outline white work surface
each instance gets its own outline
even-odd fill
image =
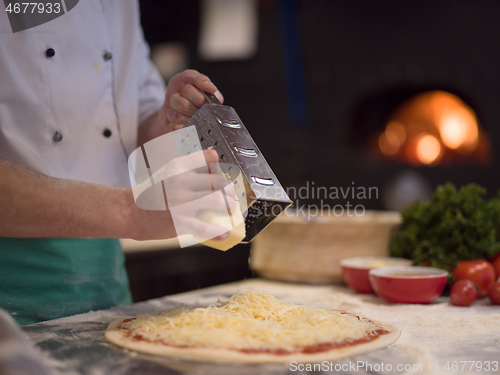
[[[389,347],[372,352],[342,359],[331,363],[318,363],[314,373],[331,374],[335,373],[352,374],[500,374],[500,306],[491,305],[487,298],[479,300],[471,307],[456,307],[449,304],[449,298],[441,297],[431,305],[388,304],[376,296],[356,294],[344,286],[292,284],[258,279],[250,279],[245,281],[217,286],[165,297],[124,307],[89,313],[23,327],[30,337],[43,351],[53,365],[65,373],[106,374],[126,374],[130,373],[167,374],[191,373],[196,374],[269,374],[310,373],[294,364],[251,366],[198,363],[166,360],[158,361],[156,357],[122,351],[104,341],[103,334],[109,322],[118,317],[153,311],[160,308],[170,308],[181,303],[189,305],[208,305],[220,299],[225,300],[240,289],[251,288],[269,292],[285,302],[302,303],[306,305],[345,310],[363,315],[397,327],[402,333],[398,341]]]

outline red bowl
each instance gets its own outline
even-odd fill
[[[428,304],[434,301],[442,292],[447,282],[448,272],[445,270],[427,267],[381,267],[383,268],[372,269],[369,273],[369,279],[371,284],[377,295],[378,295],[388,302],[397,303],[405,303]]]
[[[342,271],[342,276],[345,283],[357,292],[366,294],[374,292],[369,280],[369,272],[372,268],[391,266],[411,266],[411,260],[399,258],[383,257],[355,257],[351,258],[346,258],[341,260],[340,264]]]

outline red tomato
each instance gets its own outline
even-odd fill
[[[450,293],[450,299],[452,304],[458,306],[470,306],[476,299],[478,294],[477,289],[473,282],[466,280],[460,280],[455,282],[452,287]]]
[[[500,281],[496,281],[489,286],[487,291],[489,299],[490,299],[492,303],[496,305],[500,305]]]
[[[492,265],[487,261],[483,259],[477,259],[475,260],[465,260],[459,261],[457,267],[452,268],[451,271],[454,276],[456,281],[463,280],[468,280],[473,282],[478,287],[478,296],[482,297],[486,295],[488,286],[495,281],[495,271]]]
[[[496,278],[500,278],[500,253],[497,253],[491,260],[491,264],[493,265],[496,275]]]

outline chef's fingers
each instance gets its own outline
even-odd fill
[[[190,118],[201,106],[207,102],[205,96],[199,89],[194,86],[190,84],[186,84],[181,90],[180,93],[176,93],[171,96],[170,101],[170,106],[176,111]],[[222,95],[217,89],[218,94],[217,96],[219,100],[223,100]]]
[[[160,111],[160,121],[165,133],[182,128],[192,115],[196,112],[196,108],[200,107],[206,100],[200,90],[215,94],[222,103],[223,97],[217,88],[206,75],[202,74],[195,70],[186,70],[170,78],[165,95],[165,102]],[[183,97],[186,101],[181,100]]]
[[[186,84],[182,89],[180,93],[180,95],[190,103],[192,104],[196,111],[197,110],[202,106],[202,105],[206,103],[206,99],[204,94],[197,88],[190,84]]]
[[[166,117],[173,128],[173,130],[178,130],[182,128],[187,122],[190,118],[191,117],[186,116],[181,113],[176,111],[170,107],[167,107],[165,111]]]
[[[202,173],[195,174],[191,174],[183,179],[187,182],[179,185],[182,186],[188,187],[193,191],[209,191],[209,193],[218,191],[223,190],[225,195],[234,198],[236,195],[235,189],[233,184],[228,181],[223,175],[218,175]]]
[[[221,93],[217,88],[211,81],[209,77],[194,70],[186,70],[186,76],[187,82],[194,86],[198,89],[210,93],[214,94],[218,98],[221,103],[223,103],[224,99],[223,95]]]
[[[155,181],[164,180],[165,187],[167,192],[180,190],[185,191],[204,191],[208,194],[223,189],[232,185],[228,183],[224,176],[220,175],[211,175],[207,173],[200,173],[196,172],[185,172],[174,175],[170,174],[167,178],[161,178],[167,176],[159,174],[154,175]],[[234,196],[231,188],[227,188],[227,195]]]
[[[208,165],[212,166],[212,164],[218,163],[219,158],[218,155],[217,151],[213,149],[208,149],[210,150],[203,150],[203,155],[204,153],[205,160]]]
[[[193,86],[189,85],[192,89],[191,92],[184,87],[180,93],[176,93],[171,96],[170,101],[170,107],[177,112],[189,118],[196,113],[197,110],[203,105],[204,101],[204,97],[202,93],[198,90],[196,90]],[[193,93],[194,90],[198,91]]]
[[[215,174],[211,173],[210,176],[211,181],[213,190],[215,191],[224,190],[224,193],[229,196],[234,197],[235,197],[236,194],[234,185],[223,176],[225,175],[219,174]]]
[[[214,95],[217,97],[221,104],[222,103],[224,102],[224,98],[222,94],[219,90],[217,90]]]
[[[194,70],[186,71],[186,81],[200,90],[210,93],[214,93],[217,91],[217,87],[212,83],[209,77]]]
[[[192,192],[193,197],[197,194],[204,199],[199,201],[198,210],[212,210],[227,213],[228,207],[231,213],[236,209],[237,202],[234,197],[228,195],[219,191],[209,196],[203,196],[203,192]]]
[[[183,156],[177,157],[172,160],[164,167],[172,171],[171,175],[188,172],[201,173],[210,173],[216,175],[222,175],[222,171],[219,166],[218,161],[218,154],[216,150],[211,149],[209,150],[202,150]]]
[[[185,212],[180,213],[184,216],[190,216],[192,211],[207,210],[213,210],[223,212],[227,212],[227,204],[232,212],[236,207],[237,203],[234,196],[232,196],[220,190],[216,192],[205,190],[187,190],[180,188],[169,188],[165,183],[165,191],[167,202],[169,207],[177,207],[175,206],[185,205]]]
[[[153,181],[158,182],[179,175],[187,173],[209,173],[209,165],[213,160],[217,158],[216,153],[212,152],[212,150],[205,150],[201,151],[197,151],[184,156],[178,156],[164,162],[165,163],[156,170],[154,170],[152,175]],[[153,149],[148,155],[151,160],[155,160],[161,161],[164,155]]]
[[[223,174],[218,174],[210,173],[204,168],[200,168],[190,173],[185,173],[177,178],[176,182],[171,182],[170,185],[182,186],[184,190],[188,189],[194,191],[204,191],[210,193],[223,190],[226,195],[234,198],[236,194],[235,189],[233,184],[229,182]]]
[[[209,173],[214,176],[224,176],[219,163],[219,157],[217,151],[213,149],[203,150],[172,159],[170,163],[164,167],[172,171],[171,175],[188,172],[201,173]]]
[[[177,220],[176,223],[175,228],[177,232],[177,235],[186,234],[190,234],[195,236],[204,241],[205,240],[213,239],[216,240],[222,240],[228,237],[230,229],[224,228],[216,225],[210,224],[204,221],[200,220],[195,217],[188,218],[184,218],[181,220]]]
[[[165,181],[166,186],[175,188],[180,187],[185,190],[206,190],[210,191],[219,190],[227,186],[229,183],[224,176],[218,164],[218,153],[214,150],[203,150],[186,155],[174,158],[153,173],[152,177],[154,182]]]

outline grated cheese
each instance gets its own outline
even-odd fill
[[[220,301],[207,307],[196,307],[180,306],[153,314],[140,315],[135,319],[121,323],[120,328],[126,332],[130,331],[133,336],[139,335],[143,340],[179,346],[218,348],[230,348],[248,350],[283,350],[292,351],[300,347],[317,345],[323,343],[341,342],[358,340],[370,335],[375,335],[382,328],[365,318],[337,311],[282,302],[272,295],[255,291],[234,294],[228,301]]]

